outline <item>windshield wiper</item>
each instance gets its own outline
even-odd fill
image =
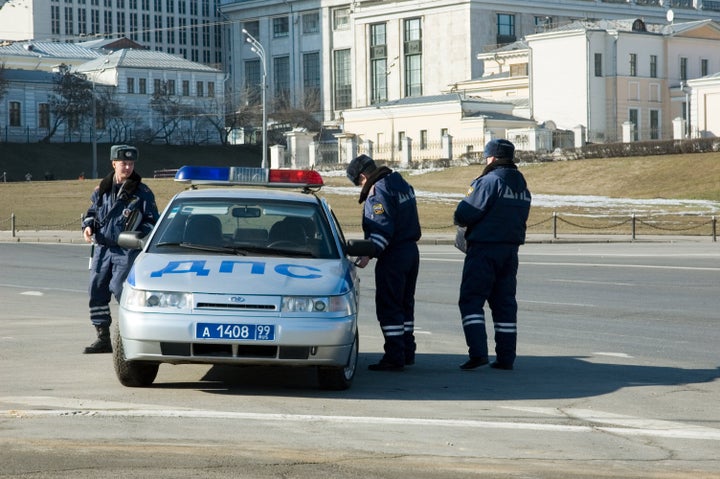
[[[212,252],[230,254],[241,255],[245,256],[248,252],[244,248],[240,248],[221,246],[205,245],[201,244],[184,242],[160,242],[154,246],[159,247],[174,246],[189,249]]]

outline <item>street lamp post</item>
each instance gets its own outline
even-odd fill
[[[266,58],[265,50],[258,40],[250,34],[247,30],[243,28],[242,31],[247,37],[246,41],[251,45],[251,50],[261,59],[262,73],[262,90],[261,94],[262,108],[262,161],[261,168],[267,168],[267,118],[266,95],[266,79],[267,75]]]
[[[92,101],[91,105],[92,109],[91,129],[92,155],[92,179],[98,179],[97,154],[97,118],[96,87],[96,76],[106,70],[104,66],[101,70],[95,70],[95,75],[90,75],[92,87]],[[107,64],[109,60],[105,58],[103,65]]]

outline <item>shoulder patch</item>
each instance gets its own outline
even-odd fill
[[[384,208],[382,204],[380,203],[374,203],[372,209],[373,207],[373,213],[377,215],[384,214]]]
[[[474,187],[472,186],[470,186],[466,194],[466,196],[470,196],[473,192],[474,191]]]

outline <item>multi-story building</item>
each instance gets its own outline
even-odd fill
[[[25,40],[63,42],[77,42],[96,37],[109,38],[126,37],[152,50],[156,50],[179,56],[195,62],[219,66],[222,60],[221,51],[222,26],[218,23],[218,0],[8,0],[0,3],[0,40],[20,41]]]
[[[269,109],[279,101],[297,108],[313,107],[324,121],[336,120],[343,111],[405,98],[441,94],[456,82],[481,77],[484,65],[476,56],[529,35],[581,20],[641,18],[648,23],[667,22],[668,4],[672,3],[675,22],[709,19],[720,20],[720,2],[695,0],[668,1],[656,0],[572,0],[537,2],[509,0],[398,0],[394,1],[360,0],[220,0],[220,9],[228,27],[225,62],[231,74],[232,96],[240,104],[247,100],[258,101],[257,92],[265,70]],[[254,52],[245,32],[253,36],[264,49],[263,59]]]

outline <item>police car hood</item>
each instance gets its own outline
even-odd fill
[[[254,294],[263,295],[332,295],[346,293],[352,289],[351,265],[349,261],[337,259],[321,259],[282,257],[247,257],[208,255],[188,255],[176,256],[153,254],[141,254],[136,260],[127,280],[130,286],[143,290],[203,293]]]

